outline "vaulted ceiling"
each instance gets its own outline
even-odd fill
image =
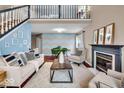
[[[32,19],[28,21],[32,24],[32,33],[38,33],[36,34],[41,33],[59,33],[61,32],[58,32],[54,29],[63,29],[63,31],[61,33],[77,33],[81,31],[86,27],[89,25],[90,25],[91,21],[90,19],[69,19],[71,20],[67,19]]]

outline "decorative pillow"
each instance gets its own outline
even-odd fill
[[[22,60],[25,66],[27,63],[27,59],[25,54],[23,53],[19,53],[19,55]]]
[[[7,55],[3,55],[3,57],[4,61],[7,66],[17,66],[16,59],[16,58],[13,54],[9,54]]]
[[[9,66],[19,66],[18,62],[16,61],[18,60],[16,60],[12,61],[10,64],[9,62]]]
[[[5,60],[8,62],[13,60],[17,57],[14,56],[10,56]]]
[[[40,58],[40,54],[35,54],[36,59],[37,58]]]
[[[28,61],[33,60],[35,59],[34,52],[25,52],[25,54],[27,58]]]
[[[17,60],[17,61],[20,67],[23,66],[24,66],[24,62],[20,59]]]
[[[3,55],[3,57],[7,57],[11,55],[12,54],[7,54],[9,55]]]

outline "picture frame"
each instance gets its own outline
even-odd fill
[[[93,41],[94,39],[93,43],[94,41],[94,44],[98,44],[99,31],[98,29],[96,30],[94,30]]]
[[[103,45],[105,41],[105,27],[103,27],[99,29],[99,32],[98,43],[99,44]]]
[[[115,24],[113,23],[110,24],[105,27],[106,32],[105,37],[105,42],[106,46],[108,44],[113,44],[114,42],[114,30]]]
[[[13,33],[13,38],[17,38],[17,33]]]
[[[28,41],[27,40],[23,40],[23,44],[26,45],[28,44]]]
[[[23,38],[23,34],[24,36],[23,31],[19,30],[21,31],[18,31],[18,38]]]
[[[18,45],[18,39],[14,38],[12,38],[12,45]]]
[[[9,48],[10,47],[10,43],[6,41],[5,42],[5,46],[4,44],[5,48]]]

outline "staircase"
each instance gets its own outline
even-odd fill
[[[23,6],[13,7],[8,9],[2,10],[0,10],[0,39],[2,37],[11,31],[19,25],[23,23],[24,22],[29,19],[29,10],[30,6],[29,5],[25,5]]]

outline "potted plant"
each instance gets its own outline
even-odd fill
[[[69,50],[68,48],[62,48],[61,46],[57,46],[57,47],[51,49],[52,54],[56,56],[57,58],[62,51],[64,55],[68,52],[66,51],[70,51]]]

